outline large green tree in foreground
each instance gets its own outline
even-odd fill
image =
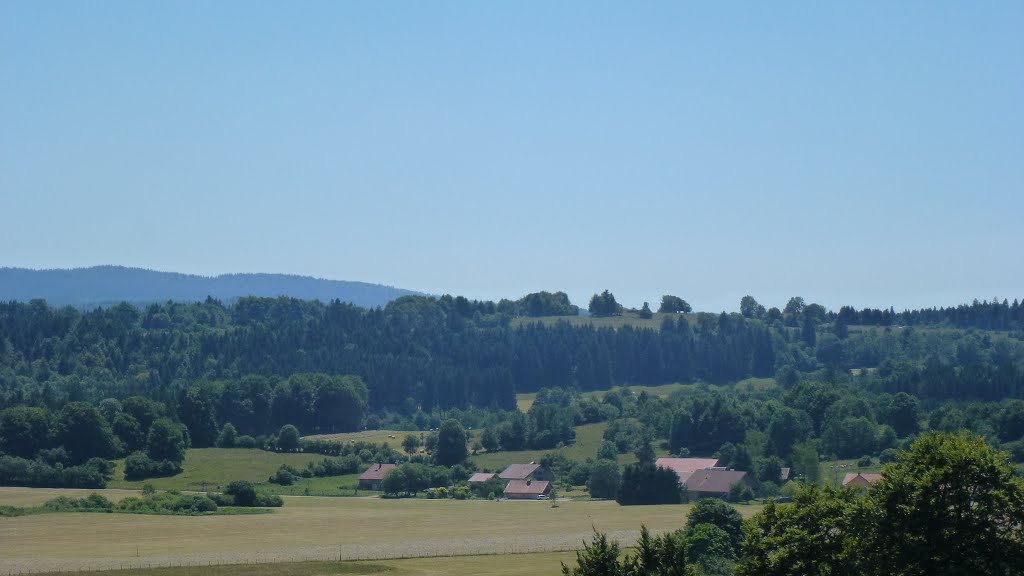
[[[744,560],[736,572],[746,576],[791,575],[836,575],[840,574],[917,576],[974,575],[1007,576],[1020,573],[1024,562],[1024,480],[1017,476],[1005,453],[991,449],[981,437],[969,433],[957,434],[930,433],[918,439],[896,462],[885,467],[882,481],[865,494],[854,491],[805,487],[796,494],[794,504],[772,505],[745,523]]]
[[[861,535],[856,552],[850,559],[860,559],[862,574],[915,575],[1019,575],[1024,568],[1024,481],[1017,475],[1006,454],[990,449],[981,437],[969,434],[956,435],[932,433],[918,439],[896,465],[886,467],[883,482],[873,489],[854,515],[853,526]]]

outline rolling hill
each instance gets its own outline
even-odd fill
[[[399,297],[420,293],[388,286],[361,282],[330,280],[283,274],[228,274],[211,277],[116,266],[99,266],[87,268],[40,270],[17,268],[0,268],[0,301],[43,299],[55,306],[69,305],[82,307],[113,304],[125,301],[137,304],[145,304],[170,300],[184,302],[205,300],[208,296],[228,302],[244,296],[276,297],[283,296],[327,302],[336,299],[365,307],[382,306]]]

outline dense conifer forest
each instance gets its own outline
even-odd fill
[[[398,408],[410,399],[425,410],[470,406],[512,409],[515,393],[549,388],[608,389],[615,385],[705,381],[716,385],[751,377],[778,377],[786,383],[809,373],[829,381],[844,381],[851,372],[871,372],[866,385],[883,392],[909,392],[929,400],[1021,398],[1024,393],[1020,370],[1024,308],[1018,303],[979,303],[947,309],[910,311],[840,309],[837,314],[794,297],[783,310],[747,306],[742,314],[664,315],[660,330],[595,328],[564,323],[529,323],[513,329],[509,321],[518,314],[538,316],[569,311],[569,306],[528,304],[533,297],[499,303],[413,296],[400,298],[382,308],[366,309],[336,301],[327,304],[286,298],[244,298],[229,306],[211,299],[201,303],[150,305],[142,310],[127,304],[87,311],[51,307],[42,301],[0,303],[0,407],[27,404],[55,409],[72,400],[98,401],[139,395],[172,404],[197,381],[238,381],[254,375],[279,380],[301,372],[359,376],[367,386],[369,411]]]

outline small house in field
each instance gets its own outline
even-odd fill
[[[513,464],[509,466],[497,476],[504,480],[528,480],[537,479],[543,474],[543,470],[540,465],[531,462],[528,464]]]
[[[851,487],[868,488],[879,482],[882,478],[882,474],[868,473],[847,473],[842,482],[842,487]]]
[[[513,480],[509,482],[504,491],[505,497],[511,499],[537,499],[542,496],[546,496],[551,490],[550,482],[546,481],[520,480]]]
[[[658,458],[654,464],[659,468],[671,469],[676,473],[680,480],[680,484],[684,485],[690,476],[697,471],[713,468],[718,465],[718,460],[714,458]]]
[[[369,490],[381,490],[383,478],[392,470],[396,468],[395,464],[378,463],[372,465],[358,478],[359,488]]]
[[[478,472],[473,474],[466,482],[473,483],[483,483],[488,481],[495,477],[495,473],[482,473]]]
[[[691,495],[696,498],[714,497],[723,499],[735,485],[743,481],[747,473],[743,471],[726,470],[719,468],[697,470],[690,474],[684,484]]]

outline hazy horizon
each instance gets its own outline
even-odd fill
[[[211,276],[226,273],[276,273],[375,283],[435,294],[458,294],[477,299],[515,298],[538,290],[562,290],[583,307],[592,293],[609,288],[626,306],[655,305],[663,293],[681,296],[701,311],[735,310],[746,293],[772,307],[796,295],[829,307],[919,308],[955,305],[977,299],[1024,297],[1020,217],[1024,210],[1024,39],[1024,4],[861,3],[854,5],[697,5],[662,2],[625,7],[602,3],[454,4],[348,4],[325,2],[281,5],[241,2],[150,4],[111,2],[4,2],[0,9],[0,200],[7,218],[0,230],[0,267],[67,268],[109,264]]]
[[[0,270],[10,268],[42,271],[87,269],[92,268],[123,268],[170,274],[179,274],[209,279],[234,275],[281,275],[325,281],[335,281],[363,283],[416,292],[435,297],[447,294],[454,296],[465,296],[472,299],[497,301],[501,299],[517,300],[526,294],[504,294],[481,298],[457,292],[437,293],[427,293],[414,287],[398,286],[368,282],[363,280],[346,278],[329,278],[299,274],[285,274],[274,272],[232,272],[220,274],[195,274],[183,271],[161,270],[139,267],[130,267],[113,264],[100,264],[100,265],[71,268],[52,268],[46,269],[0,266]],[[790,296],[802,296],[808,304],[818,303],[833,311],[837,311],[841,306],[852,305],[858,309],[869,308],[886,309],[893,307],[897,311],[933,308],[946,308],[955,307],[961,304],[969,304],[975,299],[982,301],[1020,300],[1020,297],[995,295],[972,298],[968,300],[925,305],[916,305],[898,306],[894,304],[870,304],[862,305],[849,302],[829,303],[805,294],[794,294],[784,297],[778,302],[766,300],[753,295],[760,303],[768,308],[773,306],[783,309]],[[696,312],[739,312],[739,297],[733,307],[725,306],[719,309],[703,307],[699,302],[688,300]],[[591,294],[587,294],[578,298],[569,293],[571,302],[585,310],[592,295],[604,289],[597,289]],[[657,309],[661,294],[647,301],[653,309]],[[627,307],[640,307],[643,303],[624,301],[617,296],[621,303]],[[545,287],[534,291],[545,290],[551,292],[564,291],[557,287]],[[673,294],[686,299],[683,295]]]

